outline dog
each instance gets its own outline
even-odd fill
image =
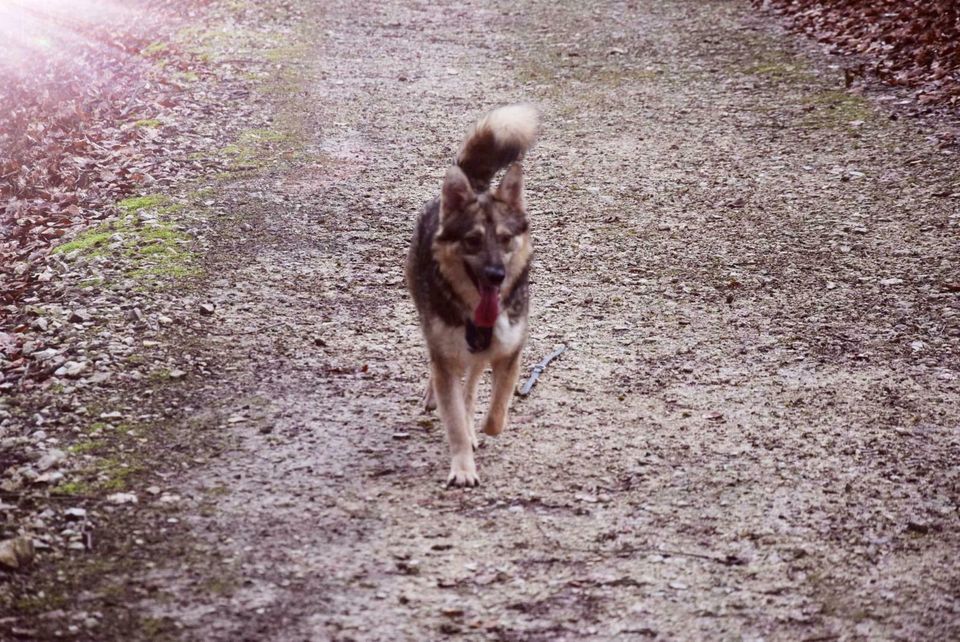
[[[527,337],[529,298],[528,282],[532,250],[525,207],[523,170],[519,161],[538,137],[539,119],[536,109],[524,103],[497,108],[479,119],[468,133],[461,146],[454,165],[446,172],[440,196],[426,205],[419,218],[406,262],[406,281],[417,310],[430,359],[430,377],[423,400],[426,410],[437,408],[447,433],[451,456],[448,486],[477,486],[479,482],[474,455],[478,439],[473,427],[478,380],[489,365],[492,371],[492,398],[483,426],[483,433],[494,436],[501,434],[507,421],[509,402],[518,379],[521,352]],[[503,168],[507,169],[496,188],[491,190],[491,180]]]

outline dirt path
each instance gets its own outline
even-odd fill
[[[890,121],[883,106],[840,91],[842,73],[797,52],[768,25],[751,27],[743,4],[645,1],[600,3],[329,2],[316,12],[315,46],[302,54],[309,68],[304,137],[313,160],[233,186],[221,205],[249,217],[251,240],[211,258],[212,290],[195,298],[218,304],[208,351],[229,366],[202,394],[208,407],[201,416],[236,437],[231,451],[194,471],[181,485],[192,548],[142,578],[153,595],[132,606],[187,639],[523,639],[944,639],[960,637],[958,469],[960,458],[957,159],[929,145],[911,124]],[[426,372],[422,346],[402,281],[403,257],[417,210],[435,193],[464,128],[482,109],[517,100],[532,100],[542,107],[545,133],[526,164],[536,247],[535,298],[525,369],[561,342],[572,349],[550,368],[529,400],[515,401],[513,427],[480,447],[480,489],[445,490],[446,448],[438,420],[417,407]]]

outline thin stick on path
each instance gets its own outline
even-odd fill
[[[565,345],[560,345],[532,369],[530,377],[521,385],[517,392],[518,396],[525,396],[529,395],[532,389],[537,382],[540,376],[549,364],[567,349]]]

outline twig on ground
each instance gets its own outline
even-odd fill
[[[561,345],[552,352],[533,368],[530,376],[520,387],[517,394],[521,396],[527,396],[533,387],[537,382],[541,374],[551,362],[566,350],[566,345]]]

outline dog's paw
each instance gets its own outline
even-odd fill
[[[447,482],[447,486],[458,487],[474,487],[479,485],[479,479],[471,451],[468,456],[454,456],[451,462],[451,467]]]

